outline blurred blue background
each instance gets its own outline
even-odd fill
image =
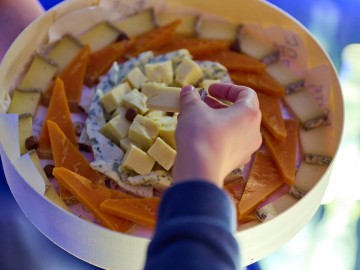
[[[359,202],[360,196],[360,177],[357,167],[360,161],[360,127],[357,123],[360,115],[360,49],[360,21],[359,17],[360,5],[360,0],[305,0],[301,1],[271,0],[270,2],[289,13],[311,31],[328,53],[338,70],[342,84],[346,109],[346,120],[344,138],[338,160],[332,176],[329,196],[331,200],[325,206],[321,207],[310,223],[292,240],[277,252],[262,260],[257,267],[265,270],[278,269],[323,269],[360,270],[358,241],[360,232],[359,220],[360,212]],[[0,163],[0,243],[1,247],[0,258],[0,270],[18,270],[22,269],[35,270],[55,270],[62,269],[83,270],[99,269],[79,260],[56,246],[39,232],[28,220],[18,207],[9,190]],[[57,0],[42,0],[42,4],[46,10],[61,1]]]

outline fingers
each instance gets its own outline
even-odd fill
[[[181,110],[184,109],[184,108],[197,103],[203,103],[200,98],[200,96],[198,92],[193,86],[190,85],[188,86],[183,87],[180,93],[180,108]]]
[[[225,108],[229,106],[228,105],[208,95],[207,97],[206,95],[204,102],[211,107],[215,109],[221,108]]]
[[[240,86],[232,84],[220,83],[215,83],[210,86],[208,90],[210,94],[216,98],[233,102],[235,107],[243,106],[245,105],[251,108],[255,109],[259,109],[259,104],[257,96],[255,91],[250,88],[244,86]]]

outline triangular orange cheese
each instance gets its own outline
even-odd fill
[[[102,210],[106,212],[132,221],[145,227],[154,228],[156,224],[156,220],[157,212],[160,202],[160,197],[151,197],[149,198],[144,198],[122,199],[113,199],[104,201],[100,206]]]
[[[89,180],[65,168],[61,168],[55,167],[52,174],[56,177],[57,181],[74,195],[80,203],[94,215],[99,221],[102,225],[110,229],[121,232],[125,233],[129,233],[133,228],[135,224],[132,222],[107,213],[100,209],[100,204],[104,201],[113,198],[114,191],[112,191],[104,186],[100,185],[92,185]],[[85,182],[88,184],[82,184]]]
[[[225,66],[228,70],[237,71],[260,73],[265,72],[265,65],[260,61],[254,58],[245,55],[240,53],[234,52],[229,49],[219,51],[210,53],[211,54],[204,55],[200,57],[195,57],[196,60],[204,60],[217,62]]]
[[[106,72],[110,68],[114,61],[124,57],[125,53],[134,46],[134,39],[129,40],[123,40],[109,45],[104,48],[90,54],[89,64],[86,70],[86,76],[85,80],[87,85],[90,86],[97,82],[98,78]]]
[[[251,88],[258,92],[262,92],[271,95],[281,97],[285,95],[285,88],[274,79],[266,72],[260,73],[239,72],[235,71],[230,71],[230,76],[234,83],[240,85],[246,86]]]
[[[243,195],[240,200],[237,207],[238,213],[238,219],[240,220],[247,215],[257,207],[260,203],[268,198],[272,194],[276,191],[284,184],[282,178],[278,169],[270,154],[267,149],[261,149],[256,152],[255,156],[245,188]]]
[[[104,181],[98,172],[92,169],[88,161],[82,154],[77,147],[74,146],[61,130],[55,122],[51,121],[47,121],[47,124],[50,138],[53,155],[54,162],[56,167],[64,167],[90,180],[95,184],[102,184]]]
[[[52,95],[48,109],[41,132],[39,139],[39,146],[37,150],[40,158],[46,158],[50,159],[52,157],[50,140],[48,130],[47,124],[47,120],[50,120],[56,123],[64,134],[65,137],[75,146],[77,146],[77,140],[67,100],[63,82],[60,78],[56,78],[52,91]]]
[[[280,97],[273,96],[259,92],[257,94],[262,115],[262,124],[276,139],[280,140],[284,140],[287,134],[282,114],[280,102]]]
[[[178,37],[174,37],[167,45],[155,49],[155,54],[161,54],[182,49],[187,49],[194,58],[200,57],[204,55],[208,56],[212,53],[224,50],[229,48],[231,43],[229,41],[209,39],[193,38]]]
[[[228,193],[235,204],[237,204],[240,200],[243,194],[245,187],[246,182],[245,181],[242,177],[241,179],[236,180],[227,184],[224,186],[224,190]]]
[[[136,37],[135,46],[133,50],[129,53],[133,56],[136,56],[142,52],[159,48],[169,43],[172,39],[174,34],[177,27],[181,22],[179,19],[175,21],[170,23],[166,25],[156,28],[155,29],[145,33]]]
[[[84,82],[86,69],[89,61],[90,51],[90,46],[86,45],[82,47],[82,48],[75,57],[65,68],[58,76],[63,80],[67,97],[71,111],[76,111],[81,97]]]
[[[292,119],[285,120],[285,125],[287,133],[286,139],[281,141],[274,139],[271,134],[265,130],[263,134],[264,141],[272,156],[275,162],[279,169],[285,183],[289,185],[289,186],[293,186],[295,176],[296,168],[296,161],[298,138],[298,130],[299,126],[297,121]]]

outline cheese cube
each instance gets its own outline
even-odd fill
[[[194,85],[203,78],[203,74],[202,70],[198,64],[194,61],[189,58],[185,57],[176,69],[175,72],[175,81],[178,83],[182,86],[190,85]]]
[[[26,113],[30,114],[34,116],[41,97],[41,90],[39,89],[32,89],[18,90],[19,89],[15,90],[13,94],[8,112],[8,113],[19,114],[26,114]]]
[[[114,22],[114,25],[129,36],[131,37],[140,35],[149,31],[155,28],[156,28],[156,26],[154,22],[154,16],[153,11],[152,9],[148,9],[141,12],[121,20],[116,22]]]
[[[293,93],[289,95],[284,96],[284,100],[286,104],[303,125],[308,121],[319,118],[319,117],[323,116],[327,119],[325,111],[322,109],[310,92],[306,88],[301,90]]]
[[[155,160],[146,153],[139,148],[132,144],[131,144],[123,159],[122,166],[131,170],[132,170],[141,175],[145,175],[151,172],[152,169],[155,163]]]
[[[54,46],[50,51],[47,57],[55,61],[58,66],[58,72],[60,72],[71,62],[81,49],[82,45],[79,40],[76,39],[76,38],[69,34],[65,34]]]
[[[130,108],[137,108],[140,113],[143,114],[144,114],[149,110],[146,104],[147,99],[146,95],[145,95],[137,90],[138,89],[134,89],[124,95],[122,99],[122,103],[125,107]]]
[[[154,121],[150,119],[138,114],[133,121],[129,129],[129,133],[128,135],[129,139],[140,147],[146,150],[149,149],[154,142],[159,133],[158,126]]]
[[[196,35],[196,24],[198,20],[198,16],[194,15],[185,14],[167,13],[158,13],[156,17],[158,22],[159,26],[163,26],[168,24],[179,19],[181,20],[180,26],[179,24],[174,32],[176,33],[183,36],[187,36],[191,37]]]
[[[147,153],[156,161],[166,170],[170,170],[174,163],[176,155],[176,151],[173,149],[160,138],[158,137],[155,142],[150,148]]]
[[[131,89],[128,83],[126,82],[125,82],[118,85],[112,89],[103,96],[100,98],[100,102],[107,113],[114,111],[112,110],[114,110],[120,105],[125,94],[131,91]]]
[[[119,143],[120,139],[125,138],[128,134],[131,123],[127,120],[125,116],[126,112],[126,108],[121,107],[123,108],[119,109],[121,110],[118,115],[105,124],[99,131],[102,134],[116,144],[119,145]]]
[[[166,115],[166,112],[158,110],[151,110],[144,116],[148,118],[149,118],[154,121],[156,121],[160,120],[160,118]]]
[[[19,86],[19,89],[39,89],[43,92],[47,89],[54,76],[58,69],[57,65],[53,61],[47,60],[36,54],[30,65],[28,69]]]
[[[125,152],[130,148],[131,140],[127,137],[126,137],[121,139],[120,138],[119,144],[120,142],[120,146]]]
[[[199,23],[198,27],[198,31],[199,37],[204,38],[212,39],[229,40],[234,41],[237,39],[239,32],[240,28],[239,25],[229,22],[216,20],[202,19]]]
[[[161,118],[160,118],[158,122],[157,122],[159,126],[159,136],[169,145],[174,149],[176,149],[175,137],[175,133],[177,125],[177,118],[175,117],[165,116]]]
[[[218,80],[214,80],[206,79],[202,81],[201,82],[199,86],[200,86],[202,89],[203,87],[208,94],[208,89],[210,86],[211,85],[215,83],[219,83],[222,81]]]
[[[163,62],[150,64],[146,64],[145,67],[146,76],[148,80],[153,82],[169,84],[173,82],[174,73],[173,72],[172,62],[170,61],[167,61]]]
[[[181,88],[177,87],[171,87],[150,83],[149,84],[145,84],[143,88],[142,87],[142,91],[147,97],[147,107],[152,110],[159,110],[169,112],[179,112],[180,108],[180,104],[179,103]]]
[[[125,79],[129,82],[132,88],[135,88],[140,89],[143,84],[147,81],[147,78],[143,73],[138,67],[135,67],[128,73]]]
[[[115,42],[122,32],[120,30],[110,23],[105,21],[106,22],[101,22],[82,34],[78,37],[80,41],[84,44],[88,44],[90,47],[92,52],[98,51],[99,50],[114,42]]]
[[[257,210],[257,216],[262,222],[268,220],[277,216],[293,205],[298,201],[286,193],[284,195],[278,198],[262,207],[258,209]]]
[[[27,152],[28,151],[25,146],[25,143],[26,139],[33,135],[32,130],[32,116],[29,114],[22,114],[24,115],[19,115],[18,124],[18,136],[20,149],[20,153],[21,155]]]

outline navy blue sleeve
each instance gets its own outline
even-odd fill
[[[158,214],[158,218],[156,230],[148,249],[145,270],[174,270],[178,269],[185,270],[200,269],[215,270],[240,269],[240,257],[239,248],[237,243],[233,236],[236,224],[234,207],[228,196],[220,189],[214,185],[203,181],[190,181],[175,185],[166,192],[163,197]]]

